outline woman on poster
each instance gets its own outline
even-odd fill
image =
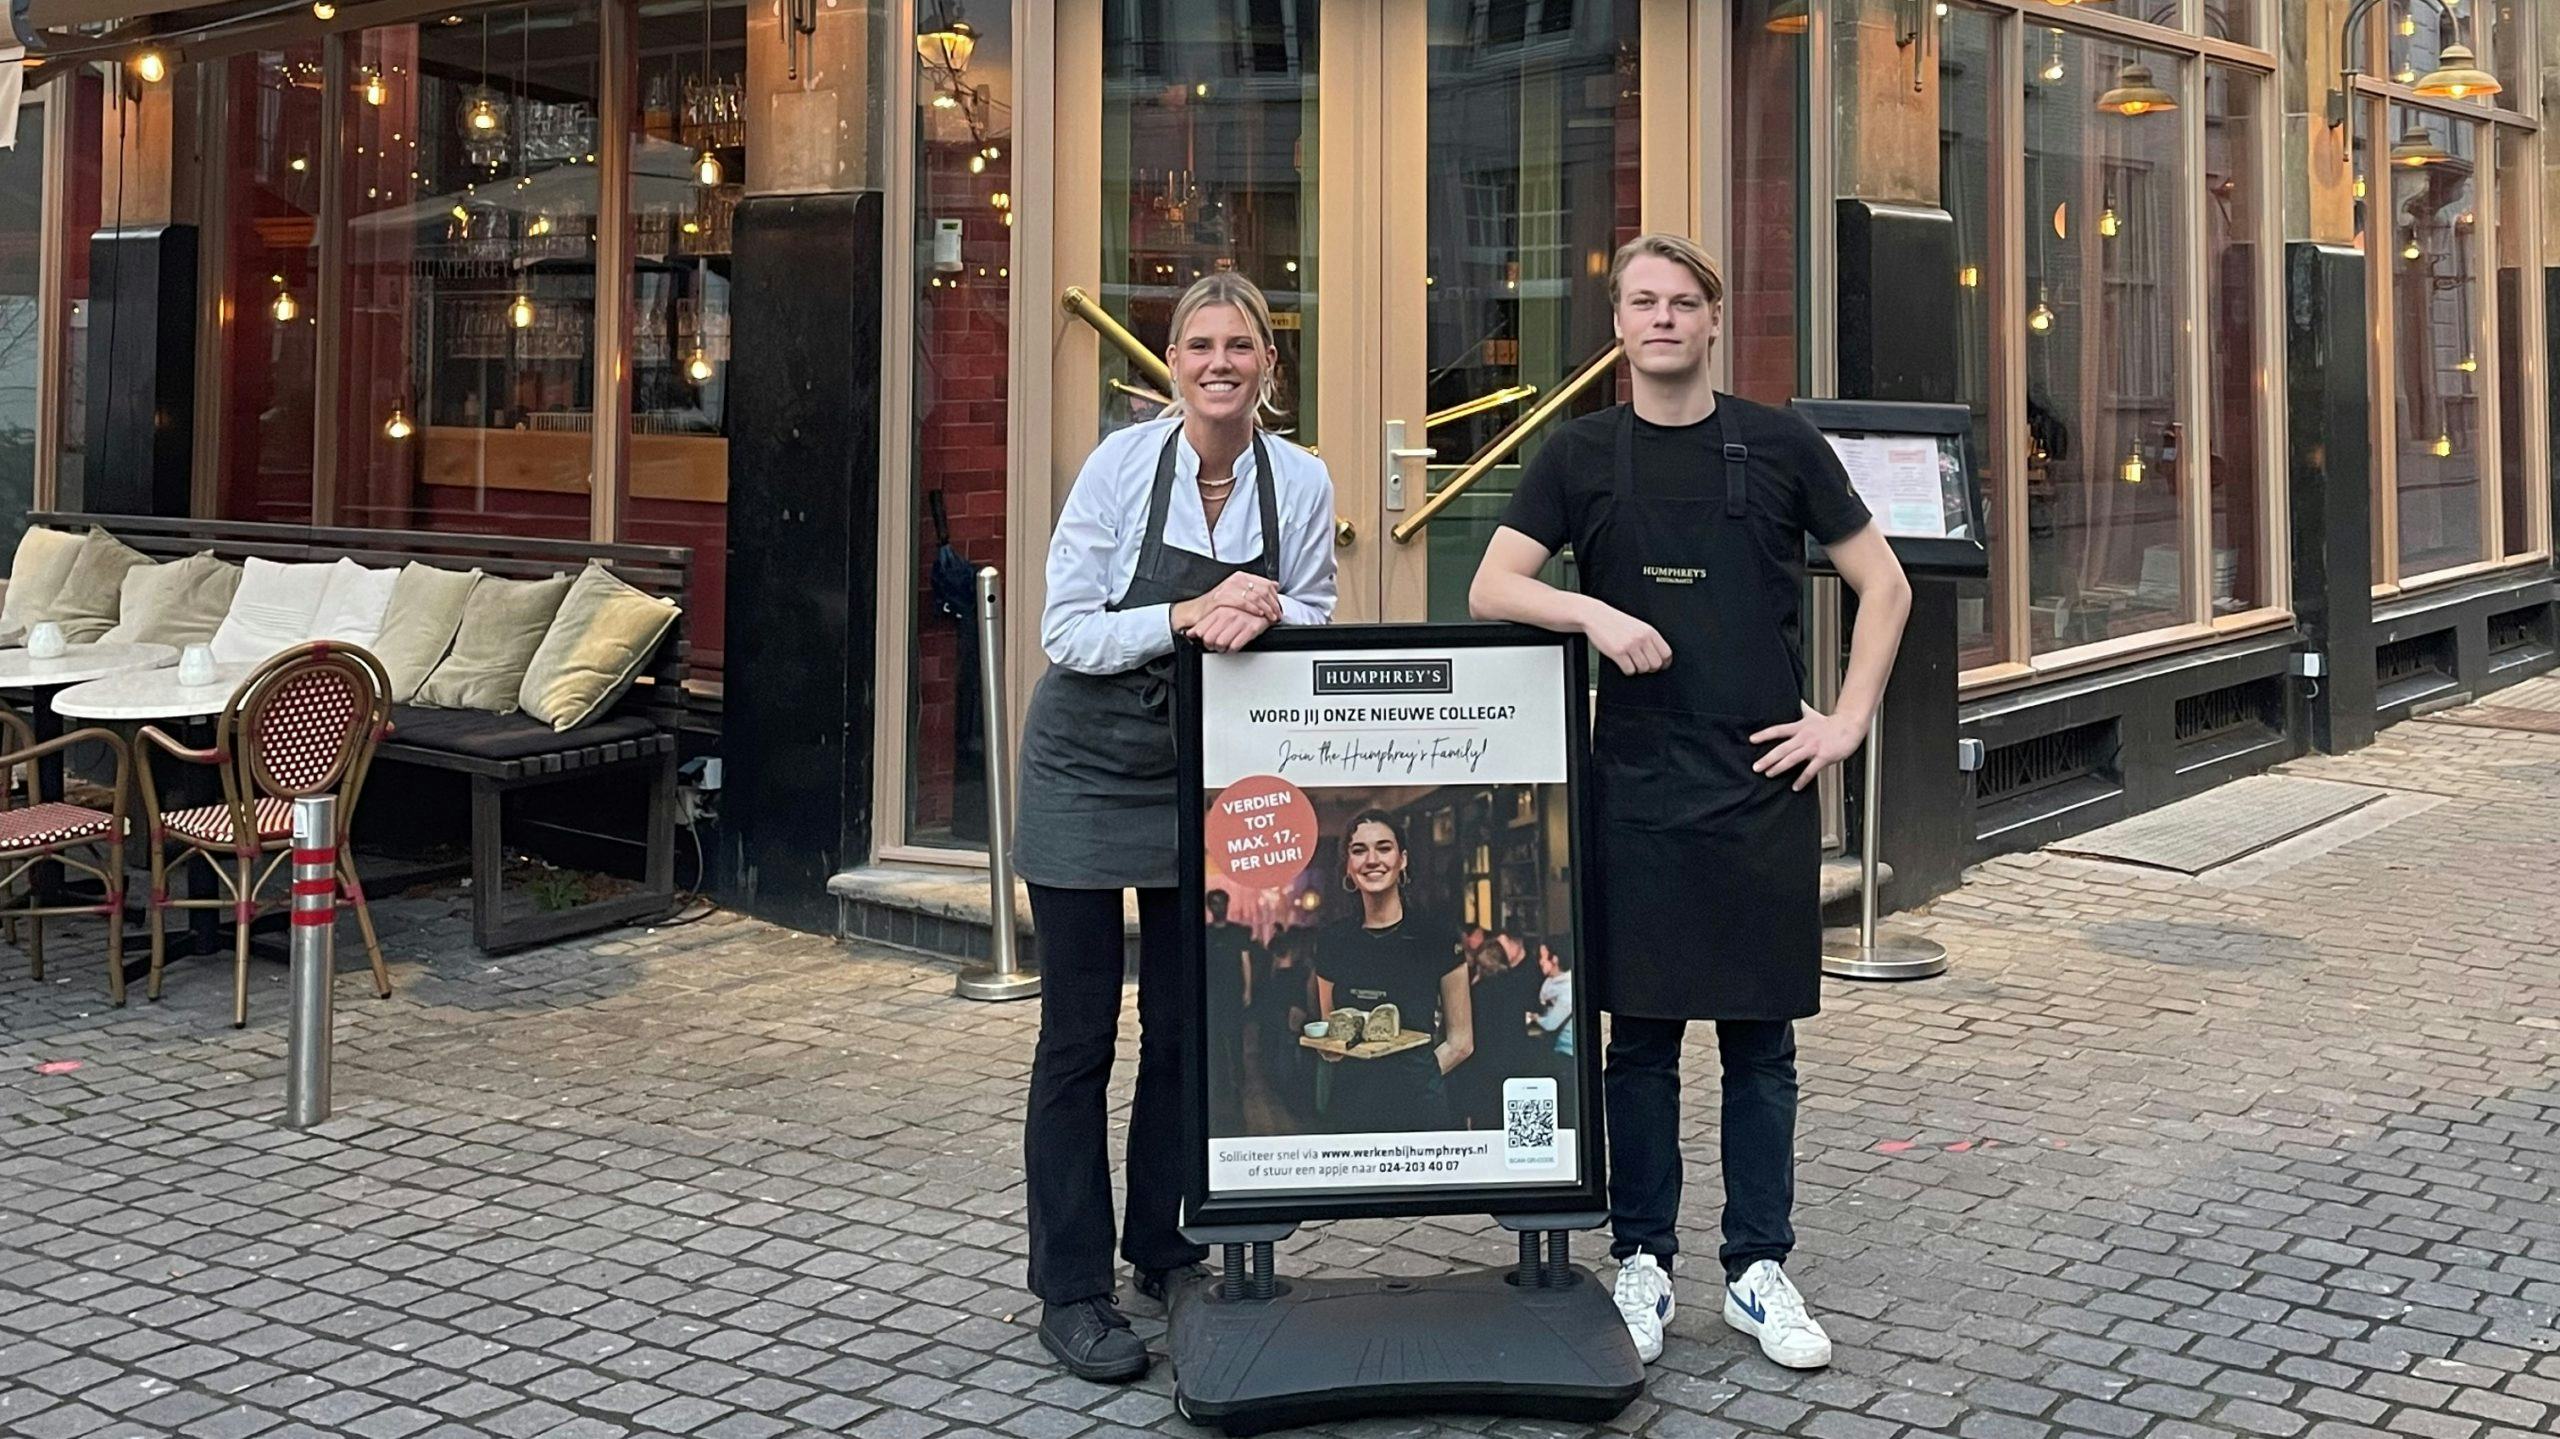
[[[1472,996],[1467,962],[1457,947],[1458,930],[1408,908],[1405,895],[1409,857],[1402,826],[1384,811],[1370,810],[1353,817],[1343,842],[1343,886],[1361,900],[1361,916],[1327,928],[1318,944],[1316,974],[1319,1010],[1328,1015],[1341,1008],[1371,1011],[1391,1003],[1398,1011],[1399,1028],[1427,1030],[1437,1041],[1374,1059],[1325,1055],[1333,1062],[1324,1112],[1325,1128],[1336,1133],[1422,1132],[1454,1127],[1446,1077],[1474,1051]]]
[[[1129,1137],[1127,1206],[1120,1246],[1141,1296],[1157,1301],[1206,1254],[1177,1231],[1182,1173],[1180,930],[1198,917],[1181,906],[1177,869],[1177,755],[1170,714],[1171,656],[1184,636],[1219,652],[1244,648],[1273,624],[1326,624],[1335,605],[1334,502],[1328,471],[1312,453],[1264,432],[1256,416],[1274,411],[1278,355],[1265,296],[1242,276],[1221,272],[1194,283],[1175,306],[1167,355],[1177,396],[1169,416],[1108,435],[1085,464],[1057,522],[1047,561],[1042,643],[1052,664],[1033,694],[1023,730],[1014,856],[1029,893],[1042,978],[1041,1025],[1025,1119],[1030,1288],[1043,1302],[1040,1342],[1072,1372],[1090,1381],[1127,1382],[1145,1373],[1149,1355],[1116,1304],[1106,1088],[1117,1038],[1125,953],[1123,890],[1137,890],[1141,1043]]]

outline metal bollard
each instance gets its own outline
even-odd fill
[[[992,566],[977,570],[976,607],[979,626],[982,709],[987,732],[985,754],[989,844],[990,922],[990,965],[968,969],[959,974],[954,990],[962,998],[993,1001],[1029,998],[1040,993],[1040,974],[1021,966],[1013,900],[1014,876],[1010,854],[1012,786],[1009,710],[1006,701],[1000,573]]]
[[[328,1120],[331,1106],[332,984],[334,972],[334,929],[337,896],[337,797],[324,795],[296,799],[293,810],[290,951],[291,1008],[288,1033],[287,1125],[305,1130]]]
[[[1948,968],[1947,950],[1936,941],[1902,927],[1880,928],[1878,917],[1883,728],[1880,704],[1871,724],[1864,750],[1862,821],[1860,922],[1855,932],[1832,932],[1825,935],[1823,973],[1836,978],[1871,980],[1903,980],[1933,977]]]

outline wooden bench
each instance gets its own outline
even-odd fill
[[[692,551],[684,548],[442,532],[337,528],[155,517],[38,512],[28,522],[81,533],[95,524],[146,555],[165,560],[210,551],[233,562],[255,557],[282,563],[332,562],[344,557],[370,567],[396,568],[411,561],[513,580],[577,573],[596,559],[637,589],[675,602],[683,611],[624,699],[609,714],[562,734],[524,715],[398,706],[377,760],[468,777],[474,942],[484,953],[511,950],[663,914],[673,905],[679,730],[684,719]],[[513,792],[621,771],[647,786],[643,871],[638,891],[565,909],[508,919],[503,911],[504,801]]]

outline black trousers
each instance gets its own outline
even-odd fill
[[[1122,891],[1067,889],[1028,886],[1041,977],[1041,1023],[1025,1120],[1030,1289],[1046,1303],[1065,1303],[1110,1294],[1114,1283],[1107,1087],[1116,1047],[1125,966]],[[1185,1173],[1181,1148],[1181,989],[1176,929],[1183,915],[1178,890],[1138,889],[1140,924],[1140,1060],[1128,1130],[1126,1208],[1119,1253],[1139,1269],[1166,1269],[1205,1258],[1206,1249],[1186,1243],[1176,1229]]]
[[[1722,1069],[1721,1148],[1726,1194],[1720,1255],[1729,1283],[1761,1259],[1784,1260],[1793,1250],[1794,1138],[1799,1092],[1791,1021],[1716,1021]],[[1639,1253],[1652,1254],[1668,1271],[1677,1252],[1683,1169],[1679,1137],[1680,1059],[1688,1021],[1612,1016],[1603,1070],[1610,1162],[1613,1256],[1622,1261]]]

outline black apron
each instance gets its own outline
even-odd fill
[[[1172,659],[1109,675],[1088,675],[1052,664],[1036,687],[1026,718],[1020,763],[1014,846],[1016,870],[1026,882],[1057,888],[1171,887],[1177,883],[1177,757],[1170,717]],[[1181,433],[1177,423],[1158,457],[1141,551],[1130,585],[1108,608],[1113,611],[1176,603],[1207,593],[1238,570],[1275,579],[1281,542],[1274,476],[1262,435],[1254,433],[1253,450],[1262,535],[1260,554],[1252,561],[1229,563],[1166,545],[1163,541]]]
[[[1639,494],[1634,482],[1632,406],[1621,406],[1615,429],[1613,504],[1593,553],[1579,557],[1586,593],[1656,627],[1672,651],[1672,664],[1652,675],[1628,676],[1606,661],[1601,664],[1594,746],[1606,949],[1592,976],[1602,1009],[1631,1016],[1684,1019],[1795,1019],[1817,1013],[1820,999],[1820,819],[1816,790],[1791,788],[1797,773],[1762,777],[1751,766],[1770,746],[1751,743],[1752,733],[1802,717],[1800,664],[1770,600],[1786,544],[1802,545],[1785,517],[1753,511],[1740,403],[1718,398],[1725,442],[1720,476],[1676,496]]]

